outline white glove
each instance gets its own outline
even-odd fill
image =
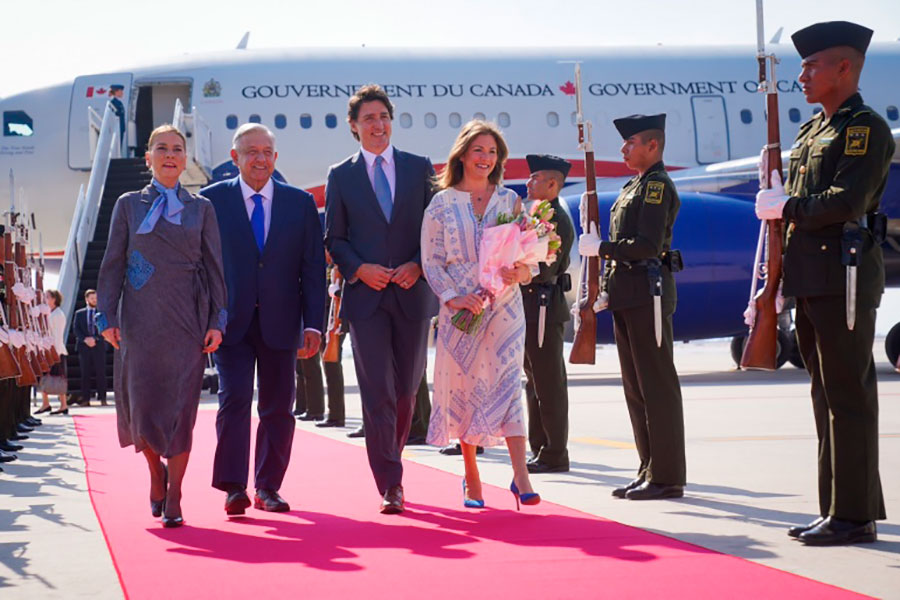
[[[771,188],[758,191],[756,199],[756,215],[761,220],[776,220],[782,218],[784,206],[789,198],[785,193],[780,174],[776,169],[771,172]]]
[[[760,289],[754,298],[754,299],[749,302],[747,307],[743,314],[745,325],[752,327],[755,321],[756,305],[756,300],[760,297],[764,289]],[[783,282],[779,284],[779,287],[776,294],[775,304],[776,306],[776,313],[779,314],[783,311],[785,300],[782,291]]]
[[[607,292],[603,291],[599,294],[593,306],[594,313],[598,313],[608,308],[609,300],[609,296]]]
[[[582,233],[579,239],[578,245],[579,253],[582,256],[591,257],[599,255],[599,248],[602,241],[597,231],[597,227],[595,223],[591,222],[587,233]]]
[[[328,287],[328,294],[331,298],[335,298],[341,286],[337,283],[331,283]]]

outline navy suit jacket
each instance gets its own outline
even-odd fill
[[[201,190],[201,194],[210,200],[215,208],[221,235],[224,268],[228,302],[228,320],[223,344],[232,345],[242,340],[258,306],[261,334],[266,345],[274,349],[295,349],[301,345],[302,331],[307,327],[320,330],[324,321],[325,267],[321,225],[313,196],[305,191],[274,180],[270,228],[262,254],[257,248],[238,177],[217,183]]]
[[[87,317],[88,307],[84,307],[75,312],[73,319],[73,329],[76,340],[76,344],[79,349],[82,346],[87,347],[83,340],[87,337],[94,337],[100,347],[106,343],[98,331],[92,335],[89,330]],[[95,317],[99,309],[94,308]]]
[[[367,173],[365,161],[361,151],[329,169],[326,186],[325,244],[345,279],[341,311],[348,320],[369,318],[378,307],[385,290],[376,291],[358,279],[353,283],[349,283],[362,263],[372,263],[391,268],[413,261],[421,265],[420,242],[423,214],[433,194],[431,180],[434,170],[428,158],[394,149],[396,185],[391,222],[387,220],[378,202]],[[391,283],[406,317],[415,320],[426,319],[438,313],[438,302],[424,278],[420,277],[412,287],[406,290]]]

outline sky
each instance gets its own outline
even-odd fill
[[[756,0],[636,0],[628,3],[606,0],[453,0],[444,4],[414,0],[341,0],[335,1],[234,0],[157,0],[149,3],[130,0],[0,0],[4,34],[0,38],[0,97],[72,79],[78,75],[121,70],[146,62],[164,62],[167,57],[234,48],[246,31],[250,31],[249,48],[309,47],[314,46],[349,47],[364,45],[372,47],[484,47],[487,55],[492,47],[514,47],[756,44]],[[780,27],[784,28],[782,52],[792,52],[789,34],[816,21],[849,20],[874,28],[874,41],[897,41],[900,36],[900,11],[895,0],[767,0],[764,5],[766,40]],[[890,290],[883,306],[878,331],[883,334],[888,323],[900,321],[900,290]]]
[[[216,0],[135,2],[131,0],[0,0],[3,28],[0,40],[0,97],[74,78],[78,75],[115,70],[176,55],[234,48],[245,32],[250,31],[250,48],[317,46],[472,46],[481,47],[514,46],[675,45],[756,43],[755,0],[638,0],[628,3],[606,0],[453,0],[444,4],[414,0],[372,1],[355,0],[286,2],[282,0]],[[900,14],[895,0],[770,0],[764,4],[767,39],[780,27],[784,27],[786,42],[790,33],[815,21],[852,20],[875,29],[874,40],[887,41],[900,39]]]

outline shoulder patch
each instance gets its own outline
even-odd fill
[[[862,156],[866,154],[870,129],[868,126],[852,126],[847,128],[846,133],[846,141],[844,154],[851,156]]]
[[[644,199],[646,203],[653,204],[661,204],[665,187],[665,183],[657,181],[647,181],[647,187]]]

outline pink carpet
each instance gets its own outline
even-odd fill
[[[282,493],[294,510],[276,515],[248,508],[247,517],[228,520],[223,511],[224,494],[209,487],[215,439],[214,413],[201,410],[195,430],[194,449],[185,483],[183,507],[186,527],[164,530],[148,509],[149,478],[143,457],[117,446],[114,415],[78,416],[75,421],[85,461],[90,494],[127,598],[181,598],[378,598],[431,600],[492,597],[503,600],[573,598],[848,598],[857,594],[546,502],[517,513],[509,491],[485,486],[486,510],[462,509],[459,477],[414,463],[406,463],[407,512],[400,517],[377,514],[378,499],[362,448],[298,430],[294,442],[292,461]]]

